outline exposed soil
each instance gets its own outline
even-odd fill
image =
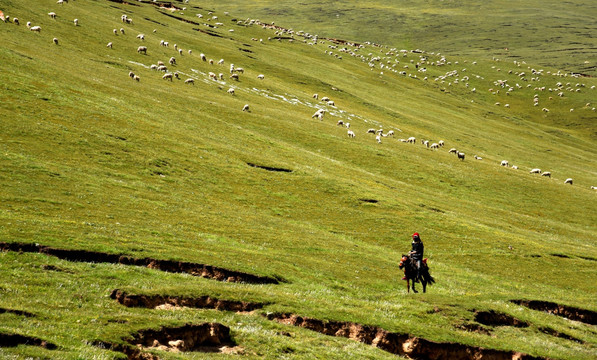
[[[266,318],[286,324],[301,327],[332,336],[344,337],[371,345],[394,354],[404,356],[410,359],[423,360],[438,360],[442,359],[461,360],[545,360],[545,358],[535,357],[517,352],[487,349],[456,343],[439,343],[406,334],[392,333],[378,327],[363,325],[350,322],[326,321],[304,317],[292,314],[268,314]]]
[[[456,328],[460,329],[465,331],[474,332],[486,335],[491,335],[491,331],[488,329],[480,325],[473,323],[462,323],[464,324],[457,325]]]
[[[27,312],[28,311],[16,310],[12,309],[0,308],[0,314],[5,313],[9,313],[21,316],[28,317],[35,317],[35,314]]]
[[[93,251],[60,249],[50,247],[38,244],[16,243],[10,243],[0,242],[0,251],[7,251],[40,253],[57,257],[64,260],[80,262],[110,263],[117,264],[141,266],[163,271],[175,273],[187,273],[191,275],[223,281],[232,282],[240,282],[256,284],[277,284],[284,280],[268,277],[255,275],[208,265],[195,263],[147,258],[134,258],[126,255],[102,253]]]
[[[529,327],[528,323],[517,319],[509,315],[503,313],[499,313],[492,310],[487,311],[481,311],[475,312],[475,321],[485,325],[494,326],[504,326],[525,327]]]
[[[379,201],[375,199],[361,198],[357,200],[368,203],[378,203]]]
[[[583,322],[592,325],[597,325],[597,312],[593,311],[559,304],[551,302],[534,300],[511,300],[512,303],[530,308],[530,309],[542,311],[566,318],[572,320]]]
[[[569,340],[584,344],[585,342],[584,341],[564,333],[559,332],[554,329],[545,327],[542,327],[538,330],[544,333],[552,336]]]
[[[131,360],[159,360],[159,357],[144,351],[153,349],[157,350],[175,352],[219,352],[231,354],[245,352],[242,348],[237,346],[231,338],[229,328],[219,323],[205,323],[201,324],[189,324],[179,327],[162,327],[158,330],[154,329],[141,330],[124,340],[131,345],[115,344],[111,344],[106,342],[98,341],[91,343],[95,346],[102,348],[124,353]]]
[[[22,335],[16,334],[12,334],[0,333],[0,347],[15,347],[19,345],[26,345],[39,346],[47,349],[52,350],[57,348],[57,346],[51,343],[41,339]]]
[[[128,307],[137,307],[154,308],[166,305],[177,307],[206,308],[226,311],[247,312],[262,308],[264,304],[238,301],[224,300],[214,298],[207,296],[203,296],[194,298],[158,295],[137,295],[129,294],[116,288],[109,297],[116,300],[121,304]]]
[[[253,164],[255,163],[249,163],[249,162],[246,164],[252,167],[263,169],[268,171],[277,172],[292,172],[292,170],[290,169],[281,168],[265,166],[261,165]]]

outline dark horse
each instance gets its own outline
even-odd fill
[[[422,266],[419,277],[417,277],[417,272],[416,261],[407,255],[403,255],[399,265],[399,269],[404,269],[404,273],[407,281],[407,292],[410,292],[410,280],[412,280],[412,289],[414,293],[418,292],[415,288],[415,283],[420,281],[423,287],[423,291],[425,294],[427,284],[432,285],[435,281],[433,277],[429,273],[429,269],[426,263],[427,258],[421,262],[421,266]]]

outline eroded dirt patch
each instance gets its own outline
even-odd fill
[[[511,300],[512,303],[530,308],[534,310],[542,311],[566,318],[572,320],[583,322],[592,325],[597,325],[597,313],[593,311],[559,304],[547,301],[529,300]]]
[[[176,273],[187,273],[191,275],[222,281],[233,282],[240,282],[256,284],[277,284],[284,280],[264,276],[260,276],[232,270],[196,263],[148,258],[135,258],[130,256],[118,254],[111,254],[93,251],[60,249],[50,247],[38,244],[16,243],[10,243],[0,242],[0,251],[7,251],[40,253],[57,257],[65,260],[79,262],[110,263],[117,264],[141,266],[162,271]]]
[[[473,323],[462,323],[464,324],[457,325],[456,328],[462,330],[470,332],[474,332],[486,335],[491,335],[491,331],[488,329],[480,325]]]
[[[407,334],[389,332],[379,327],[363,325],[350,322],[326,321],[290,314],[266,314],[267,318],[281,323],[300,327],[319,332],[326,335],[344,337],[368,344],[389,352],[395,354],[418,360],[437,360],[441,359],[462,360],[545,360],[545,358],[535,357],[517,352],[487,349],[456,343],[438,343]]]
[[[539,330],[543,333],[556,337],[561,338],[568,340],[574,341],[580,343],[585,343],[585,342],[581,340],[567,334],[563,333],[560,332],[554,329],[546,327],[540,327]]]
[[[175,352],[211,352],[234,353],[242,353],[243,349],[237,346],[230,336],[230,330],[227,326],[217,323],[205,323],[201,324],[189,324],[179,327],[162,327],[159,329],[149,329],[141,330],[134,334],[124,340],[131,345],[113,344],[101,341],[92,342],[94,346],[119,352],[126,354],[129,360],[159,360],[158,356],[146,352],[146,350],[157,350]]]
[[[41,339],[22,335],[18,334],[12,334],[0,333],[0,347],[15,347],[19,345],[26,345],[39,346],[47,349],[52,350],[57,348],[57,346],[51,343]]]
[[[292,170],[290,169],[274,167],[259,165],[253,163],[247,162],[247,166],[248,165],[252,167],[263,169],[268,171],[277,172],[292,172]]]
[[[4,308],[0,308],[0,314],[7,313],[13,314],[26,317],[35,317],[35,314],[25,311],[20,310],[8,309]]]
[[[139,295],[129,294],[116,288],[109,297],[116,300],[121,304],[128,307],[135,307],[156,308],[168,305],[176,307],[206,308],[219,310],[241,312],[248,312],[262,308],[264,304],[219,299],[206,296],[197,297],[193,298],[189,297],[184,297],[157,295]]]
[[[525,327],[529,327],[528,323],[517,319],[507,314],[496,312],[492,310],[487,311],[479,311],[475,312],[475,321],[482,324],[490,326],[502,326]]]

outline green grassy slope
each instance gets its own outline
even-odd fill
[[[308,46],[297,34],[294,42],[270,40],[275,31],[233,21],[239,14],[216,11],[208,22],[208,8],[191,0],[187,10],[172,11],[141,2],[128,5],[106,1],[72,1],[61,6],[52,1],[26,2],[7,0],[1,10],[22,24],[0,23],[2,36],[0,84],[0,242],[38,243],[50,246],[202,263],[260,275],[279,276],[288,281],[277,286],[228,283],[122,265],[75,263],[39,254],[0,253],[0,308],[31,311],[36,317],[1,314],[0,332],[40,337],[60,346],[57,351],[28,346],[0,349],[1,357],[110,358],[118,355],[89,345],[94,340],[115,342],[141,328],[217,320],[228,326],[249,358],[396,358],[373,347],[271,322],[258,313],[289,312],[321,319],[352,321],[441,342],[453,342],[561,359],[591,359],[597,355],[594,327],[517,306],[510,299],[546,300],[596,311],[597,271],[595,184],[596,79],[557,76],[558,69],[485,57],[448,57],[441,67],[441,54],[400,53],[388,47],[349,48],[364,59],[339,50],[344,46],[326,42]],[[107,296],[117,287],[133,293],[201,296],[269,303],[255,314],[189,309],[174,311],[125,308]],[[410,233],[421,232],[436,283],[427,294],[406,294],[396,262],[410,247]],[[528,328],[494,327],[492,336],[457,329],[464,323],[473,323],[473,309],[502,311],[532,324]],[[173,57],[182,80],[168,81],[148,66]],[[157,353],[162,358],[221,358],[226,355]],[[425,148],[418,139],[445,140],[446,147],[436,151]],[[378,144],[368,128],[397,132]],[[548,326],[582,342],[554,337],[539,331]],[[230,63],[245,69],[238,82],[228,79]],[[337,121],[349,122],[357,137],[350,139]],[[552,179],[528,174],[535,167],[552,172]],[[334,99],[334,108],[311,97],[314,93]],[[293,172],[270,172],[246,163],[287,169]],[[329,110],[322,121],[310,117],[318,108]],[[466,152],[466,161],[458,161],[448,148]],[[27,30],[26,21],[42,27],[41,34]],[[201,52],[216,62],[224,58],[223,66],[202,61]],[[133,26],[120,22],[122,13],[134,18]],[[496,80],[507,80],[514,91],[495,85]],[[210,80],[207,73],[224,74],[224,81]],[[505,158],[520,170],[498,166]],[[147,56],[136,52],[138,45],[148,46]],[[415,135],[415,145],[397,140]],[[141,77],[139,83],[128,77],[129,70]],[[54,21],[46,15],[51,10],[59,14]],[[565,178],[574,178],[574,186],[564,185]],[[174,43],[184,50],[181,56],[173,49]],[[44,271],[45,264],[62,271]],[[182,82],[193,77],[195,86]],[[540,105],[532,106],[535,93]]]
[[[208,1],[202,3],[220,11],[230,11],[240,17],[257,18],[264,22],[282,23],[287,27],[316,33],[321,36],[346,39],[363,42],[367,41],[410,49],[419,48],[438,51],[453,55],[462,55],[485,58],[493,55],[515,60],[521,58],[534,63],[592,75],[596,75],[597,59],[595,34],[597,30],[597,8],[594,3],[583,1],[529,1],[514,4],[509,1],[448,1],[440,0],[418,1],[400,1],[380,0],[332,2],[312,1],[280,1],[262,0],[253,2],[239,1]]]

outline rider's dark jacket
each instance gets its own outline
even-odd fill
[[[415,252],[411,255],[413,259],[418,260],[422,260],[424,251],[424,246],[422,241],[417,241],[419,242],[413,241],[412,244],[412,251]]]

